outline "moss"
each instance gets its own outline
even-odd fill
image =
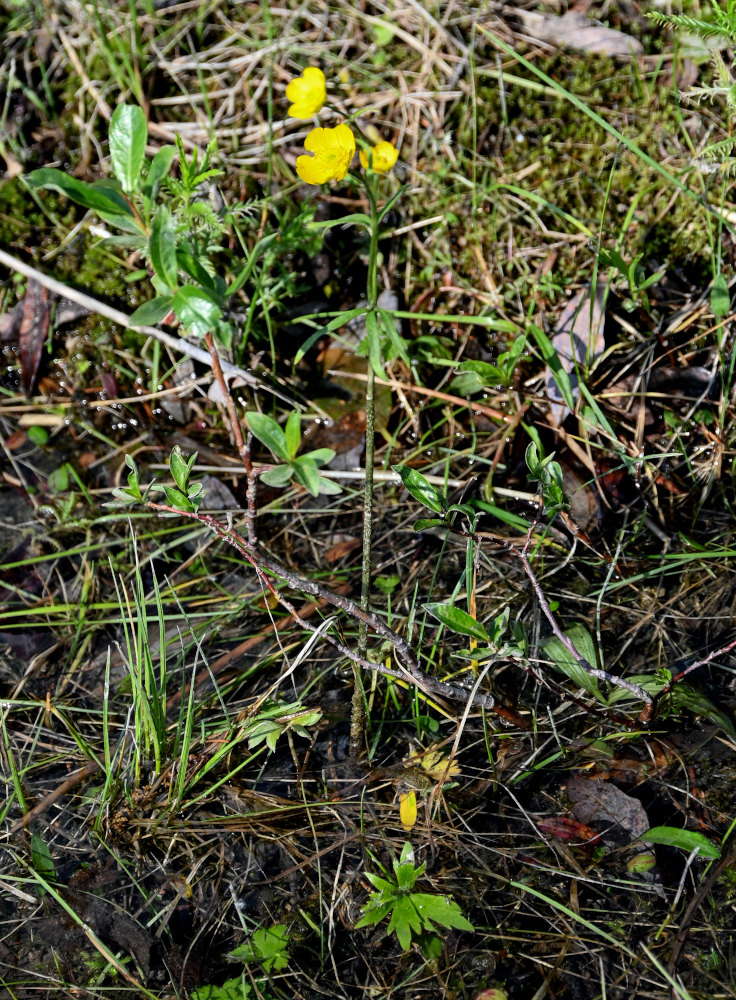
[[[428,215],[441,208],[460,221],[457,230],[451,220],[444,238],[434,240],[438,259],[446,256],[446,241],[452,245],[457,270],[477,274],[477,257],[466,220],[470,217],[487,261],[506,260],[507,221],[512,225],[515,248],[523,249],[527,241],[539,250],[539,229],[531,224],[527,236],[523,194],[515,199],[496,184],[511,184],[536,196],[527,203],[550,230],[574,232],[573,225],[560,219],[553,209],[567,213],[596,233],[601,232],[605,243],[624,238],[624,253],[631,258],[642,251],[662,262],[707,264],[710,256],[710,240],[706,216],[683,197],[669,207],[672,189],[656,171],[606,133],[565,98],[507,83],[503,88],[481,76],[477,92],[477,151],[472,117],[467,101],[457,106],[450,123],[456,134],[457,165],[426,164],[427,173],[436,177],[437,206],[416,208]],[[583,101],[654,158],[667,154],[667,168],[674,172],[687,165],[690,153],[683,139],[680,108],[671,88],[662,86],[656,74],[642,78],[633,62],[616,63],[607,58],[560,53],[538,63],[541,70]],[[562,248],[555,268],[564,283],[580,270],[580,244]],[[527,267],[516,254],[505,266],[505,280],[536,271],[534,259]],[[518,65],[511,70],[517,76],[529,75]],[[628,210],[636,204],[632,219],[626,222]],[[537,206],[537,198],[544,199],[551,207]],[[467,185],[475,170],[476,185]],[[649,229],[656,223],[653,242]]]

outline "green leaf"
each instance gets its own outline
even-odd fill
[[[345,325],[358,316],[363,315],[367,310],[363,307],[348,310],[331,319],[327,324],[314,331],[300,347],[297,352],[294,359],[294,365],[298,365],[305,355],[320,338],[333,331]]]
[[[381,331],[376,311],[371,310],[366,313],[365,320],[366,334],[358,349],[359,356],[368,356],[374,372],[379,378],[384,374],[381,362]]]
[[[131,326],[152,326],[162,321],[171,310],[173,305],[173,296],[157,296],[142,305],[135,310],[131,317]]]
[[[267,470],[260,474],[261,481],[270,486],[278,488],[284,488],[290,484],[294,471],[291,465],[279,465]]]
[[[228,957],[236,961],[240,961],[246,964],[254,962],[260,963],[266,973],[275,970],[279,971],[287,966],[289,962],[288,948],[289,940],[289,934],[286,924],[278,924],[268,928],[260,928],[255,931],[249,941],[230,952]]]
[[[460,608],[442,603],[429,603],[424,605],[425,610],[440,621],[443,625],[453,632],[472,637],[485,643],[490,643],[490,639],[484,626]]]
[[[122,193],[112,188],[93,185],[78,180],[55,168],[42,168],[32,172],[25,180],[31,188],[43,188],[57,191],[86,208],[101,213],[132,217],[132,210]]]
[[[247,415],[247,421],[249,429],[258,440],[269,449],[274,456],[287,463],[291,463],[291,457],[284,432],[276,420],[267,415],[251,411]]]
[[[724,275],[719,273],[715,278],[712,284],[710,294],[710,303],[712,311],[715,317],[724,317],[729,314],[731,307],[730,291],[727,280]]]
[[[323,476],[318,476],[318,495],[337,495],[343,492],[342,488],[338,483]]]
[[[318,496],[320,487],[320,478],[316,464],[306,456],[302,456],[294,461],[293,466],[295,473],[295,479],[313,496]]]
[[[702,834],[698,832],[666,826],[653,827],[638,839],[646,842],[676,847],[691,852],[697,848],[701,857],[716,859],[721,858],[721,849]]]
[[[53,859],[49,848],[45,841],[40,835],[33,833],[31,837],[31,852],[32,864],[35,871],[49,881],[56,881],[56,874]]]
[[[290,413],[285,426],[285,437],[288,453],[293,458],[297,453],[301,439],[301,416],[300,411],[296,410]]]
[[[402,465],[395,465],[391,468],[400,476],[405,489],[416,499],[425,506],[436,513],[441,514],[445,512],[449,501],[418,471]]]
[[[170,453],[169,464],[172,477],[179,489],[183,492],[187,490],[188,482],[190,471],[196,459],[196,452],[191,456],[189,460],[185,459],[179,445],[175,445]]]
[[[175,231],[171,212],[167,206],[161,205],[157,210],[153,220],[149,242],[149,248],[151,263],[156,274],[171,290],[175,291],[178,285],[178,274]]]
[[[177,290],[173,300],[172,307],[184,327],[196,336],[203,337],[209,332],[214,332],[218,326],[222,315],[221,309],[214,299],[203,290],[190,285],[184,285]]]
[[[111,118],[109,130],[109,139],[110,153],[114,174],[120,182],[125,192],[129,194],[137,190],[140,183],[148,132],[146,120],[143,110],[136,105],[118,105]]]
[[[408,951],[411,945],[412,932],[419,934],[422,928],[422,922],[413,904],[411,896],[406,896],[396,900],[393,908],[390,921],[387,929],[387,933],[395,932],[403,950]]]
[[[420,532],[432,527],[446,525],[446,522],[440,518],[421,518],[416,521],[413,526],[413,531]]]
[[[459,905],[455,902],[443,896],[432,894],[418,893],[410,896],[422,919],[423,924],[427,925],[430,921],[443,927],[450,927],[462,930],[473,931],[474,927],[463,915]],[[430,924],[426,929],[432,929]]]
[[[336,453],[332,448],[324,448],[316,449],[305,454],[303,457],[307,458],[314,462],[318,466],[322,466],[327,464],[335,458]]]
[[[736,739],[736,731],[732,719],[724,712],[719,709],[704,695],[688,684],[677,684],[671,691],[670,697],[675,708],[685,708],[697,715],[708,719],[717,725],[733,739]]]
[[[206,984],[197,988],[191,995],[193,1000],[242,1000],[250,998],[252,991],[251,986],[247,984],[242,973],[241,976],[227,980],[221,985]]]
[[[555,636],[550,636],[541,643],[541,647],[552,662],[555,668],[572,680],[577,687],[587,691],[600,702],[606,704],[606,699],[596,678],[591,676],[578,662],[564,644]],[[594,668],[598,666],[598,656],[594,640],[584,625],[577,623],[564,631],[580,655]]]
[[[171,145],[167,145],[160,148],[154,157],[149,169],[144,187],[144,194],[151,202],[155,202],[158,196],[161,183],[164,178],[168,175],[171,165],[176,154],[176,148]]]
[[[371,229],[371,219],[366,213],[352,213],[337,219],[311,223],[306,227],[307,231],[320,231],[339,226],[347,226],[352,224],[365,226],[367,229]]]

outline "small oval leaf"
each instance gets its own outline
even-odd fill
[[[490,643],[490,639],[484,626],[470,615],[461,609],[453,606],[441,603],[429,603],[424,605],[425,610],[440,621],[445,627],[454,632],[472,637],[485,643]]]

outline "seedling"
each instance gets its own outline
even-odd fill
[[[437,927],[474,931],[473,925],[463,916],[457,903],[439,894],[413,892],[415,884],[424,873],[426,864],[416,866],[412,844],[405,842],[399,861],[393,860],[394,878],[383,878],[372,873],[365,874],[375,889],[363,910],[363,915],[357,923],[356,928],[379,924],[384,919],[390,915],[387,933],[395,933],[403,950],[408,951],[413,941],[423,935],[436,936]]]

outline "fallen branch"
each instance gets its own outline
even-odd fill
[[[492,712],[509,723],[525,730],[529,729],[529,722],[511,710],[497,704],[491,695],[473,691],[460,685],[436,680],[421,670],[411,647],[405,639],[388,626],[375,613],[365,612],[354,602],[345,596],[334,592],[317,582],[302,578],[287,569],[271,557],[259,546],[251,546],[245,538],[230,525],[224,525],[212,516],[194,511],[183,511],[173,507],[146,500],[145,504],[150,509],[169,515],[173,514],[194,520],[207,527],[222,540],[237,550],[249,562],[271,594],[301,628],[315,634],[319,628],[307,621],[273,583],[268,574],[278,577],[291,589],[311,596],[338,608],[392,644],[400,664],[399,669],[395,670],[361,657],[329,633],[320,634],[345,658],[367,670],[409,683],[431,697],[466,704],[470,698],[472,704]]]

